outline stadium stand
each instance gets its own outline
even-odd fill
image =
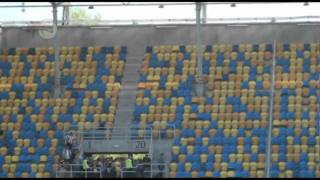
[[[28,177],[32,178],[37,177],[54,177],[53,170],[60,159],[64,144],[63,137],[64,131],[72,127],[77,127],[86,129],[102,126],[112,128],[117,104],[118,94],[123,73],[127,50],[126,47],[62,47],[60,55],[61,78],[61,82],[64,88],[63,97],[54,99],[51,94],[54,84],[54,53],[53,48],[18,48],[2,49],[0,60],[0,74],[1,78],[0,89],[0,115],[1,131],[3,131],[3,137],[0,141],[1,146],[0,151],[0,177],[20,177],[24,178]]]
[[[151,47],[147,47],[140,73],[140,78],[138,86],[139,91],[137,95],[133,122],[133,126],[140,128],[137,132],[132,132],[141,137],[152,132],[149,131],[152,128],[154,138],[159,138],[159,129],[161,130],[160,137],[169,139],[173,137],[175,127],[180,125],[181,120],[182,122],[184,108],[191,108],[183,106],[191,101],[193,79],[196,72],[196,62],[194,50],[194,47],[176,46],[159,46]]]
[[[319,161],[320,143],[319,127],[320,115],[317,108],[317,103],[319,106],[319,67],[320,63],[318,54],[319,50],[319,44],[290,43],[292,44],[281,44],[277,45],[275,75],[275,90],[273,114],[272,141],[272,157],[271,177],[291,178],[294,177],[306,177],[311,178],[320,177],[320,171],[317,165]]]
[[[203,56],[203,73],[207,75],[207,93],[206,97],[188,97],[193,100],[187,104],[191,109],[184,112],[185,116],[181,124],[181,136],[175,139],[172,149],[172,161],[170,165],[170,173],[171,177],[264,177],[267,129],[270,82],[270,67],[272,60],[272,46],[269,44],[254,45],[250,44],[230,45],[220,44],[221,45],[207,46]]]

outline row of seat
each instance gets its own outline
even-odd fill
[[[0,95],[0,122],[3,133],[3,138],[0,142],[2,148],[0,158],[0,177],[54,177],[53,170],[60,160],[62,156],[64,141],[64,132],[69,129],[89,129],[101,127],[113,128],[121,81],[123,74],[127,51],[126,47],[62,47],[59,55],[61,72],[61,84],[66,88],[61,98],[53,98],[51,92],[54,82],[55,69],[54,52],[53,48],[17,48],[3,49],[0,58],[0,74],[1,78]],[[40,165],[34,167],[35,163]]]
[[[210,114],[198,116],[204,112],[210,112],[211,104],[207,104],[202,102],[201,106],[189,105],[191,114],[187,114],[183,117],[189,117],[193,112],[194,123],[188,123],[191,121],[179,121],[175,116],[175,125],[184,122],[183,126],[176,126],[180,131],[176,131],[178,135],[172,150],[173,153],[172,166],[177,166],[176,162],[182,165],[178,168],[170,167],[170,174],[174,177],[201,177],[205,176],[224,177],[228,177],[227,171],[233,171],[227,166],[236,167],[236,173],[230,172],[229,177],[264,177],[265,161],[261,162],[261,172],[257,172],[256,165],[252,160],[247,158],[245,164],[241,158],[243,155],[243,150],[252,155],[251,149],[256,153],[260,151],[261,155],[265,155],[265,142],[267,129],[269,98],[269,91],[271,87],[271,53],[272,49],[269,45],[269,52],[265,53],[261,52],[256,54],[261,54],[257,61],[252,55],[250,45],[247,50],[243,45],[240,51],[229,48],[230,54],[220,52],[226,52],[226,46],[216,46],[217,49],[211,47],[206,49],[207,52],[203,62],[206,62],[206,72],[209,92],[206,97],[216,97],[213,102],[216,104],[216,114],[214,118],[210,120]],[[298,92],[291,93],[285,81],[289,81],[288,75],[282,75],[276,80],[281,82],[281,86],[276,85],[280,90],[280,94],[274,97],[275,101],[280,102],[273,108],[280,112],[274,114],[274,122],[281,121],[285,118],[287,123],[290,122],[292,129],[287,132],[280,131],[279,136],[273,136],[273,143],[283,144],[283,141],[290,141],[288,149],[293,149],[293,145],[299,142],[304,152],[308,153],[311,158],[315,155],[315,148],[309,148],[305,145],[315,145],[317,142],[317,137],[311,135],[316,133],[316,129],[311,125],[315,123],[316,101],[316,91],[312,89],[317,87],[315,76],[311,76],[300,73],[297,78],[289,80],[298,80],[300,84],[297,83]],[[260,99],[256,104],[255,97],[260,97],[267,98],[263,105],[263,111],[256,111],[260,114],[254,118],[255,126],[248,126],[241,132],[246,141],[254,140],[256,145],[252,145],[242,142],[243,146],[237,144],[237,138],[239,138],[239,128],[235,124],[239,125],[239,119],[229,120],[235,112],[233,108],[237,104],[232,102],[235,91],[241,100],[248,98],[250,102],[245,109],[244,103],[237,107],[243,106],[244,117],[249,113],[248,108],[250,106],[251,111],[257,107],[262,106]],[[170,103],[169,99],[164,101],[162,96],[149,96],[149,100],[141,99],[145,96],[140,95],[139,105],[145,105],[157,108],[157,110],[149,109],[151,114],[156,113],[162,112],[158,109],[165,107],[165,112],[171,114],[171,120],[177,111]],[[282,177],[298,177],[303,173],[309,177],[315,177],[316,173],[314,166],[310,160],[309,164],[310,168],[298,168],[294,165],[299,170],[289,169],[282,170],[284,165],[280,164],[282,171],[277,176]],[[206,159],[211,147],[211,153],[218,157],[219,166],[224,163],[226,168],[217,167],[214,169],[199,168],[199,163],[212,163]],[[252,87],[256,89],[257,85],[267,92],[259,94],[255,93],[241,94],[240,89]],[[288,95],[286,100],[281,97],[286,93],[290,95],[290,110],[297,109],[296,113],[291,113],[295,111],[286,111],[289,100]],[[305,122],[310,119],[310,115],[305,112],[306,108],[305,103],[308,103],[312,116],[310,125]],[[272,146],[272,153],[280,153],[284,147],[280,147]],[[247,74],[243,73],[242,63],[231,65],[232,61],[240,62],[244,61]],[[153,122],[150,113],[140,117],[145,121],[149,121]],[[226,113],[227,108],[229,114],[227,119],[221,119],[214,123],[218,118],[216,118]],[[296,154],[297,157],[301,157],[300,163],[308,161],[304,154]],[[238,166],[234,164],[234,158],[228,159],[230,155],[240,158]],[[163,125],[167,119],[167,115],[158,117]],[[247,84],[240,83],[241,77],[252,82]],[[153,99],[161,99],[161,104],[153,104]],[[185,101],[180,100],[180,103],[174,103],[178,108],[181,103],[185,107]],[[291,88],[296,88],[296,82],[291,82]],[[303,127],[308,128],[299,131],[302,124],[302,118],[304,123]],[[276,177],[276,170],[272,169],[272,176]],[[297,55],[308,57],[308,52]],[[235,68],[234,74],[230,74],[230,68]],[[222,59],[226,57],[235,59],[231,61]],[[238,83],[236,89],[233,83],[230,87],[230,82]],[[208,117],[208,121],[203,121],[202,116]],[[277,135],[277,128],[274,128],[273,135]],[[312,81],[312,88],[309,87],[310,76]],[[242,123],[243,125],[245,121],[252,123],[246,117]],[[248,168],[248,164],[253,164],[253,169]],[[264,114],[263,119],[256,118]],[[231,104],[226,103],[229,97]],[[217,122],[220,124],[217,132]],[[233,124],[237,129],[231,129]],[[196,157],[193,156],[196,147]],[[286,156],[281,155],[281,161]],[[228,122],[227,127],[223,122]],[[222,95],[226,99],[220,99]],[[301,153],[297,149],[295,153]],[[259,145],[260,139],[263,144]],[[213,171],[220,173],[212,174]],[[231,51],[238,51],[236,54]],[[158,92],[154,90],[154,95]],[[201,107],[201,112],[197,111]],[[241,149],[237,152],[237,147]],[[290,155],[290,150],[286,153]],[[254,68],[260,66],[257,70]],[[222,72],[226,73],[225,77]],[[262,126],[259,128],[260,122]]]
[[[320,177],[320,167],[318,166],[320,147],[319,121],[320,121],[318,92],[319,82],[319,60],[317,51],[318,47],[313,46],[313,48],[307,47],[297,47],[293,45],[290,48],[286,47],[286,50],[279,48],[276,58],[275,77],[275,95],[273,113],[273,117],[271,147],[271,177],[286,177],[285,173],[290,170],[294,177]]]

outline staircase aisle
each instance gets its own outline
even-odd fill
[[[114,140],[117,136],[130,135],[130,131],[127,130],[131,127],[131,122],[133,115],[135,100],[136,99],[137,87],[139,79],[139,70],[142,63],[142,61],[143,55],[139,56],[136,56],[130,55],[130,51],[127,56],[127,61],[126,61],[124,74],[119,95],[119,98],[117,110],[115,118],[115,123],[113,127],[114,129],[112,133],[112,136]]]

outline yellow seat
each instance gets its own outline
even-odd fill
[[[200,157],[200,162],[202,163],[206,163],[208,159],[208,155],[206,154],[201,154]]]
[[[188,162],[184,164],[185,168],[186,173],[187,172],[190,172],[191,170],[192,164],[189,162]]]
[[[197,178],[198,176],[198,172],[196,171],[192,171],[191,174],[192,179],[193,178]]]
[[[40,162],[47,162],[48,158],[47,155],[41,155],[40,158]]]
[[[172,151],[174,155],[178,155],[180,151],[180,150],[179,146],[173,146],[172,149]]]
[[[43,173],[39,172],[37,173],[36,174],[36,178],[43,178]]]
[[[170,171],[175,172],[177,171],[177,164],[175,163],[170,163]]]
[[[11,173],[15,173],[17,168],[17,165],[15,164],[10,164],[9,167],[9,172]]]
[[[180,163],[182,163],[186,161],[186,155],[184,154],[179,154],[178,158]]]

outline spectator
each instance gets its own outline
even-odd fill
[[[107,159],[105,158],[103,158],[100,162],[101,165],[100,166],[102,174],[102,177],[105,177],[103,178],[107,177]]]
[[[68,145],[65,145],[63,152],[64,159],[67,163],[71,163],[72,161],[72,153],[70,149],[69,150]]]
[[[89,164],[88,163],[88,159],[86,156],[82,163],[82,166],[84,171],[88,171],[90,168]]]
[[[72,132],[68,133],[65,137],[65,145],[67,145],[69,149],[72,149],[73,139],[73,133]]]
[[[125,167],[127,171],[132,171],[133,169],[133,159],[131,153],[125,161]],[[126,173],[128,177],[132,177],[132,172],[127,172],[129,173]]]
[[[138,164],[137,166],[136,173],[136,177],[139,178],[143,178],[144,176],[145,166],[141,164]]]
[[[150,177],[150,173],[149,175],[151,168],[151,164],[150,166],[151,160],[148,155],[147,153],[143,158],[142,161],[143,165],[144,163],[144,167],[145,173],[143,174],[147,177]]]
[[[130,156],[126,159],[125,164],[126,169],[132,169],[133,167],[132,155],[128,155]]]
[[[148,155],[149,154],[146,154],[143,159],[144,160],[142,160],[145,165],[146,170],[147,169],[150,169],[150,166],[151,160]]]
[[[70,139],[72,147],[72,148],[75,147],[76,147],[77,143],[77,139],[76,135],[72,132],[70,132],[71,141]]]
[[[117,172],[116,168],[116,164],[114,161],[112,164],[111,162],[110,175],[109,177],[113,178],[117,177],[117,173],[116,170]]]
[[[98,169],[98,164],[96,161],[93,166],[93,177],[97,177],[96,178],[100,177],[99,168]]]
[[[159,162],[158,168],[160,172],[159,173],[159,178],[163,178],[163,172],[165,168],[164,165],[165,161],[164,163],[164,155],[165,154],[161,153],[159,159],[158,160],[158,164]]]
[[[106,162],[107,166],[106,164],[107,168],[106,177],[111,177],[110,172],[111,174],[112,163],[113,159],[111,158],[106,160],[108,161]]]
[[[121,174],[121,163],[118,157],[115,162],[116,173],[116,177],[119,178],[120,178]]]

